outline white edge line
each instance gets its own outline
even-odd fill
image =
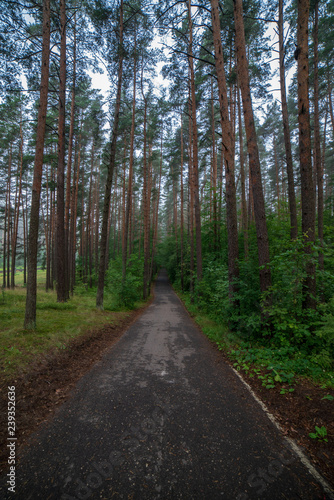
[[[329,483],[319,473],[311,463],[307,457],[301,449],[293,439],[286,436],[283,436],[285,440],[289,443],[291,447],[296,454],[304,465],[313,476],[322,486],[325,491],[330,497],[331,500],[334,500],[334,491]],[[246,387],[253,397],[261,407],[271,421],[281,433],[284,433],[283,429],[276,419],[269,411],[265,404],[261,401],[249,385],[235,368],[231,366],[232,369]]]

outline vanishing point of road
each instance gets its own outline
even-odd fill
[[[34,436],[17,466],[15,493],[9,492],[5,475],[0,479],[0,498],[20,500],[170,499],[227,500],[265,499],[276,500],[322,500],[331,498],[291,449],[288,443],[231,368],[197,328],[168,283],[167,275],[162,270],[156,282],[154,301],[101,360],[78,383],[69,400],[57,410],[55,417]]]

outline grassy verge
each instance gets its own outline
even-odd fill
[[[219,350],[224,351],[237,370],[247,373],[251,378],[256,377],[262,381],[262,386],[267,389],[280,388],[281,394],[292,392],[299,379],[308,379],[324,388],[334,389],[334,373],[332,360],[324,364],[323,358],[308,354],[297,347],[289,346],[272,346],[268,341],[262,343],[256,340],[248,341],[242,340],[228,330],[228,326],[222,322],[221,318],[212,317],[199,309],[196,305],[191,303],[189,294],[176,291],[189,312],[206,336],[213,342],[217,344]]]
[[[25,288],[19,286],[14,290],[2,290],[0,297],[0,370],[3,381],[11,379],[19,372],[28,369],[30,364],[41,358],[50,351],[66,349],[67,345],[75,338],[95,329],[111,324],[117,326],[129,313],[126,309],[121,310],[117,307],[114,297],[109,293],[105,293],[105,311],[100,311],[95,308],[96,289],[86,290],[83,286],[77,288],[74,296],[66,303],[58,303],[55,291],[44,292],[45,273],[38,271],[37,318],[37,328],[33,331],[24,330],[23,326],[25,310],[26,292]],[[20,283],[22,276],[18,273],[16,283]],[[139,302],[135,304],[135,310],[144,304]]]

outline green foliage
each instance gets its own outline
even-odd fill
[[[331,395],[325,395],[322,399],[322,400],[326,400],[333,401],[334,399],[334,397]]]
[[[128,259],[126,278],[125,281],[122,276],[122,260],[121,255],[112,261],[110,261],[108,270],[106,274],[106,288],[116,297],[116,307],[121,308],[133,309],[136,302],[140,300],[141,296],[142,288],[143,264],[143,258],[139,258],[137,254],[132,254]]]
[[[309,433],[309,435],[312,439],[316,439],[322,442],[328,442],[327,435],[327,430],[325,426],[323,426],[320,428],[317,426],[315,426],[315,433]]]

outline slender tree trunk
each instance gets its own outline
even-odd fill
[[[320,122],[319,117],[319,79],[318,64],[319,60],[318,47],[319,41],[318,43],[319,5],[319,0],[315,0],[315,15],[313,35],[314,43],[314,142],[315,164],[317,184],[318,204],[318,237],[320,241],[320,245],[323,246],[324,240],[324,222],[323,218],[324,214],[324,203],[323,180],[323,174],[321,152]],[[324,268],[324,254],[320,251],[319,258],[319,267],[322,271]]]
[[[220,112],[222,132],[222,142],[224,150],[226,185],[226,205],[227,221],[228,243],[228,260],[229,282],[229,291],[230,299],[233,303],[236,290],[236,286],[235,281],[238,277],[238,229],[237,216],[236,195],[234,171],[234,141],[232,125],[229,115],[228,104],[228,97],[224,65],[223,50],[222,46],[219,13],[218,0],[211,0],[211,11],[213,34],[215,57],[215,62],[219,93]]]
[[[283,0],[279,0],[279,19],[278,23],[279,39],[280,78],[280,83],[281,99],[285,149],[288,184],[289,210],[290,214],[290,235],[291,239],[296,239],[298,235],[297,213],[294,180],[293,165],[291,145],[289,122],[286,91],[285,72],[285,65],[284,30],[283,7]]]
[[[36,148],[34,168],[34,176],[32,190],[31,210],[29,234],[28,259],[28,269],[27,292],[25,315],[24,328],[33,330],[36,326],[36,303],[37,281],[37,248],[38,238],[39,212],[43,159],[46,117],[48,94],[49,65],[50,27],[50,0],[43,0],[43,30],[42,53],[42,68],[41,73],[40,96],[37,127]]]
[[[23,284],[26,285],[26,210],[24,206],[24,201],[23,203],[22,209],[23,225]]]
[[[99,197],[100,191],[100,158],[98,161],[98,174],[96,188],[96,204],[95,209],[96,207],[95,214],[96,212],[95,219],[95,266],[94,264],[95,270],[95,276],[97,276],[98,272],[98,254],[99,232],[99,219],[100,215],[99,204],[100,195]],[[96,277],[95,280],[96,282]]]
[[[155,255],[157,239],[158,239],[158,224],[159,208],[161,188],[162,171],[163,161],[163,131],[161,134],[160,157],[160,161],[159,180],[156,201],[155,209],[153,215],[153,232],[152,253],[151,258],[150,275],[150,279],[152,279],[153,273],[153,267]]]
[[[261,293],[265,292],[271,287],[271,274],[269,264],[270,260],[269,249],[269,242],[266,222],[265,205],[263,192],[258,148],[255,125],[251,97],[246,49],[242,4],[242,0],[234,0],[234,11],[238,75],[241,89],[249,159],[250,176],[252,187],[258,251],[260,283]]]
[[[77,221],[78,196],[79,188],[79,184],[81,161],[81,156],[83,116],[81,114],[79,138],[78,143],[78,152],[76,164],[76,168],[74,169],[73,182],[73,194],[71,206],[71,219],[70,242],[70,272],[71,276],[70,281],[70,289],[71,295],[73,295],[76,278],[75,258],[76,256],[76,243]]]
[[[14,224],[12,238],[12,251],[11,274],[11,288],[14,289],[15,287],[15,275],[16,259],[17,247],[18,229],[20,209],[21,204],[22,186],[23,157],[23,142],[22,119],[22,113],[21,111],[20,130],[20,153],[18,179],[18,195],[16,199],[14,210]]]
[[[193,57],[193,36],[191,10],[191,0],[188,0],[189,37],[189,47],[188,51],[189,55],[188,60],[189,60],[190,76],[191,100],[191,113],[193,142],[192,160],[193,180],[193,191],[195,216],[196,238],[196,259],[197,281],[197,285],[201,282],[203,273],[202,268],[202,253],[201,230],[201,224],[200,203],[199,194],[198,151],[198,134],[197,129],[196,106],[195,81]]]
[[[184,154],[183,135],[183,127],[182,112],[181,114],[181,132],[180,130],[181,138],[180,136],[181,142],[181,148],[180,181],[180,187],[181,191],[180,196],[180,248],[181,270],[181,290],[184,291],[184,198],[183,175],[183,165],[184,157],[183,159]]]
[[[279,168],[277,154],[276,141],[276,137],[274,132],[273,138],[273,142],[274,160],[275,168],[276,180],[276,184],[277,204],[277,209],[278,217],[280,217],[281,210],[280,203],[281,202],[280,197],[280,191],[279,172]]]
[[[188,207],[189,229],[190,251],[190,289],[191,301],[194,302],[194,198],[193,175],[193,163],[192,159],[193,155],[193,141],[191,113],[191,99],[189,93],[189,122],[188,120],[189,128],[188,151],[188,194]]]
[[[126,271],[128,251],[128,242],[130,230],[131,220],[130,222],[131,215],[132,195],[133,173],[134,149],[135,120],[136,108],[136,80],[137,72],[136,49],[136,35],[135,33],[134,54],[135,52],[134,61],[134,67],[133,90],[132,115],[132,119],[130,139],[130,148],[129,171],[127,197],[125,218],[124,231],[124,244],[122,268],[122,277],[124,282],[126,278]]]
[[[147,149],[147,100],[144,94],[143,85],[143,67],[142,65],[141,82],[142,94],[144,102],[144,118],[143,129],[144,133],[143,156],[143,211],[144,223],[143,221],[144,229],[144,258],[143,281],[143,298],[145,301],[148,295],[149,263],[149,240],[150,220],[150,216],[148,194]]]
[[[92,144],[91,161],[91,168],[89,186],[88,204],[87,215],[87,221],[86,225],[87,229],[86,231],[85,252],[86,257],[85,259],[86,265],[86,269],[85,271],[87,276],[89,277],[88,281],[90,289],[92,286],[92,281],[91,277],[92,271],[92,257],[91,244],[92,222],[92,201],[93,181],[94,159],[94,140]]]
[[[315,214],[314,189],[311,156],[310,122],[309,105],[309,90],[308,85],[309,73],[308,50],[308,32],[309,10],[309,0],[298,0],[297,43],[297,48],[295,52],[295,56],[297,60],[298,68],[297,79],[298,77],[298,107],[299,129],[299,146],[301,181],[302,224],[302,231],[304,238],[304,248],[306,260],[306,278],[304,283],[303,298],[303,308],[316,308],[316,291],[315,264],[312,260],[312,245],[315,240]]]
[[[334,138],[334,116],[332,98],[332,90],[330,82],[330,77],[328,74],[328,95],[329,109],[331,120],[332,128],[332,132]]]
[[[47,196],[46,205],[46,225],[45,232],[46,254],[46,280],[45,287],[47,293],[50,287],[50,261],[51,263],[50,254],[50,217],[49,190],[49,186],[48,173],[46,176],[46,198]]]
[[[241,205],[242,223],[242,227],[244,239],[244,252],[245,260],[248,261],[248,255],[249,251],[248,246],[248,226],[246,194],[245,175],[244,145],[243,140],[242,116],[241,111],[240,93],[238,88],[237,92],[238,114],[239,138],[240,171],[241,189]]]
[[[4,216],[4,235],[3,256],[3,287],[5,290],[6,286],[6,266],[7,246],[7,224],[8,204],[8,185],[9,179],[7,180],[6,193],[5,213]]]
[[[213,82],[213,77],[211,77],[211,111],[212,145],[212,203],[213,225],[213,245],[215,253],[218,249],[218,232],[217,209],[217,162],[216,145],[215,114],[214,105]],[[210,211],[210,217],[211,215],[211,209]],[[211,196],[210,199],[211,202]]]
[[[55,215],[54,190],[53,192],[51,189],[50,194],[50,241],[49,245],[50,251],[50,287],[52,291],[54,288],[54,237]],[[51,181],[54,182],[54,172],[52,166],[51,169]]]
[[[60,73],[59,96],[59,110],[58,133],[58,159],[57,182],[57,220],[56,243],[57,279],[57,302],[65,302],[68,296],[66,288],[65,251],[64,211],[64,181],[65,159],[65,107],[66,85],[66,9],[65,0],[60,0],[60,28],[61,32],[60,53]]]
[[[71,193],[71,175],[72,165],[73,143],[74,133],[75,111],[75,96],[76,74],[76,11],[74,14],[74,30],[73,37],[74,35],[73,46],[73,76],[72,81],[71,104],[70,126],[69,133],[68,156],[67,166],[66,189],[65,214],[64,228],[65,236],[65,248],[66,290],[67,298],[69,298],[70,282],[70,262],[71,264],[69,247],[70,245],[70,215]]]
[[[7,288],[10,289],[10,263],[11,243],[12,221],[11,198],[11,178],[12,172],[11,174],[12,166],[12,144],[11,142],[9,151],[8,170],[7,193]]]
[[[105,189],[104,203],[102,221],[100,247],[100,256],[98,282],[96,301],[96,307],[103,310],[103,302],[106,264],[106,255],[108,231],[108,222],[113,174],[115,164],[116,150],[121,99],[122,80],[123,70],[123,61],[124,55],[123,50],[123,0],[121,0],[120,7],[119,49],[120,55],[119,57],[117,93],[116,97],[114,121],[113,126],[111,145],[107,179]]]

